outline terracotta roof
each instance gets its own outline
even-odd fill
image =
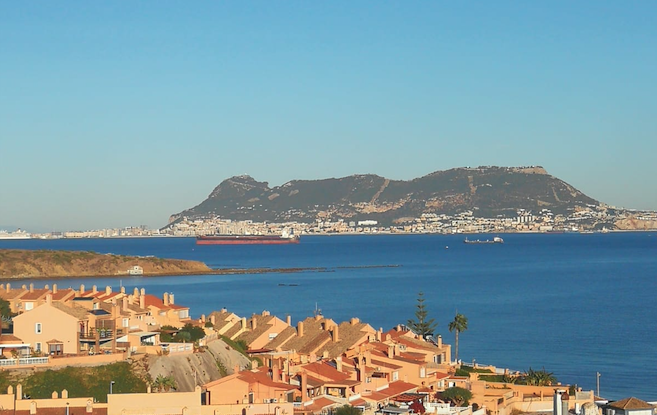
[[[339,405],[338,403],[334,401],[324,397],[318,397],[313,400],[311,404],[302,406],[304,410],[318,411],[329,407]]]
[[[60,301],[70,296],[75,294],[75,291],[72,289],[58,289],[57,292],[52,294],[52,300],[55,301]]]
[[[63,304],[58,302],[53,302],[55,303],[51,303],[51,306],[57,309],[78,319],[79,320],[83,320],[88,318],[88,310],[82,307],[75,305],[71,306]]]
[[[28,292],[28,290],[26,289],[21,288],[19,289],[11,289],[7,293],[6,289],[0,290],[0,298],[4,299],[5,300],[12,300],[20,298],[23,294]]]
[[[395,364],[379,360],[372,359],[371,361],[371,365],[378,367],[383,367],[388,369],[395,370],[403,368],[403,366],[395,365]]]
[[[25,295],[21,296],[21,300],[36,300],[40,299],[50,292],[50,290],[48,289],[35,289],[31,292],[28,291]]]
[[[626,410],[654,409],[654,406],[644,401],[634,397],[630,397],[621,400],[610,403],[607,405],[610,407]]]
[[[249,371],[245,371],[239,372],[237,378],[244,381],[250,383],[248,384],[256,383],[286,391],[296,390],[297,388],[295,386],[280,382],[276,382],[271,379],[267,374],[259,371]]]
[[[11,334],[4,334],[0,335],[0,344],[3,344],[22,343],[22,339],[19,338]]]
[[[347,380],[349,377],[349,375],[339,371],[332,366],[326,362],[322,361],[323,362],[308,363],[310,364],[303,365],[303,370],[309,373],[312,373],[317,375],[321,378],[325,380],[336,382]]]
[[[46,342],[48,344],[59,344],[63,343],[62,341],[55,339],[53,339]]]

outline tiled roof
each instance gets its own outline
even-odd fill
[[[307,345],[315,340],[318,335],[322,333],[329,334],[322,329],[322,323],[328,326],[335,324],[330,320],[322,318],[318,320],[312,317],[307,317],[303,322],[303,336],[299,337],[298,335],[293,337],[287,342],[284,345],[284,349],[289,350],[295,350],[300,351],[305,350]]]
[[[607,405],[610,407],[626,410],[632,410],[653,409],[656,407],[640,399],[634,397],[630,397],[621,400],[610,403]]]
[[[243,371],[238,374],[238,379],[242,380],[249,383],[249,384],[256,383],[286,391],[294,390],[298,389],[295,386],[280,382],[276,382],[271,379],[266,373],[259,371]]]
[[[343,354],[344,352],[360,343],[367,337],[370,332],[374,334],[374,329],[369,326],[368,324],[362,323],[351,324],[350,322],[343,322],[338,327],[338,342],[331,342],[324,345],[317,353],[319,355],[323,355],[324,352],[327,352],[329,358],[334,358]]]
[[[58,289],[57,292],[52,294],[52,300],[55,301],[60,301],[70,296],[75,294],[75,291],[72,289]]]
[[[238,321],[227,331],[224,333],[224,337],[225,336],[232,339],[235,336],[242,330],[241,322],[239,321]]]
[[[287,327],[268,343],[266,344],[264,348],[274,350],[281,346],[285,345],[288,341],[296,335],[296,329],[292,327]]]
[[[319,411],[329,407],[340,405],[334,401],[324,397],[318,397],[313,400],[311,404],[302,406],[304,410]]]
[[[262,335],[266,333],[271,327],[271,323],[274,318],[273,316],[254,315],[249,319],[247,321],[247,327],[251,327],[252,321],[251,319],[255,318],[256,324],[256,329],[254,330],[249,329],[238,336],[236,340],[244,340],[249,347],[252,342],[258,339]]]
[[[58,302],[55,302],[50,305],[53,307],[80,320],[85,320],[88,316],[88,310],[82,307],[75,305],[71,306],[63,304]]]
[[[313,353],[317,354],[318,350],[331,341],[331,334],[327,331],[322,331],[317,334],[299,350],[299,353],[305,354],[309,354]]]
[[[304,370],[310,373],[313,373],[326,380],[335,381],[333,382],[347,380],[349,377],[349,375],[339,371],[329,364],[323,361],[321,362],[316,362],[303,365],[303,370]]]
[[[29,292],[25,289],[19,288],[21,289],[11,289],[7,293],[6,289],[0,290],[0,298],[4,299],[5,300],[14,300],[20,298],[23,294]]]
[[[24,295],[21,298],[21,300],[37,300],[44,297],[51,291],[47,289],[34,289],[33,291],[29,291]]]
[[[0,335],[0,344],[10,344],[14,343],[14,344],[18,343],[18,344],[22,343],[22,339],[19,338],[11,334],[4,334]]]
[[[68,409],[71,414],[75,414],[80,413],[94,415],[107,415],[107,408],[93,408],[92,412],[86,412],[86,407],[75,407],[71,406]],[[67,407],[54,408],[50,408],[38,407],[36,413],[40,415],[63,415],[67,414]],[[29,415],[31,410],[27,410],[8,410],[0,411],[0,415],[8,414],[17,415]]]

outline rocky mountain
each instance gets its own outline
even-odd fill
[[[296,221],[301,222],[312,222],[318,219],[375,220],[382,224],[400,223],[409,218],[419,217],[424,213],[449,214],[471,211],[478,217],[516,216],[517,209],[524,209],[536,212],[546,208],[555,213],[563,213],[584,205],[599,205],[599,202],[587,196],[567,183],[549,174],[541,166],[521,167],[500,167],[487,166],[474,168],[458,168],[436,172],[409,181],[391,180],[375,175],[357,175],[319,180],[294,180],[280,186],[270,187],[267,182],[260,182],[247,175],[232,177],[221,182],[204,201],[194,207],[171,216],[170,223],[184,217],[191,218],[221,217],[225,219],[276,222]]]

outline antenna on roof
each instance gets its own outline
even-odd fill
[[[321,316],[322,314],[321,309],[318,308],[317,301],[316,303],[314,312],[314,316]]]

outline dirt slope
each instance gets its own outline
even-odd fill
[[[249,365],[249,359],[226,345],[222,340],[216,340],[208,343],[208,350],[204,352],[185,355],[149,356],[148,361],[148,372],[153,380],[159,375],[165,376],[173,376],[176,382],[178,391],[193,391],[196,385],[201,386],[206,383],[223,377],[216,362],[220,361],[227,370],[227,374],[233,374],[235,364],[243,369]]]

